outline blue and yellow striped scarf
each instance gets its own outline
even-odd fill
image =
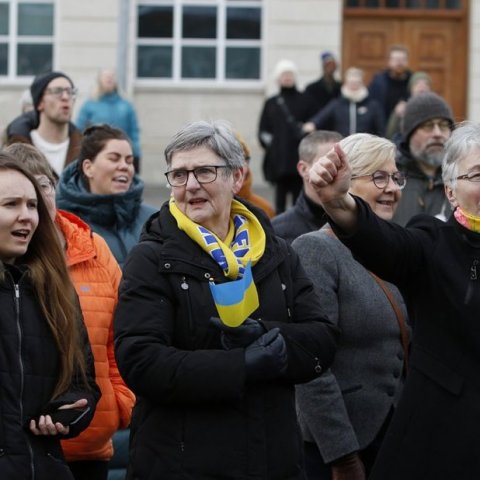
[[[260,259],[264,253],[266,240],[265,233],[258,219],[242,203],[232,199],[230,224],[228,234],[224,241],[218,238],[213,232],[189,219],[177,206],[172,196],[169,205],[171,213],[176,220],[178,228],[183,231],[218,263],[224,274],[231,281],[218,284],[210,281],[210,287],[220,317],[228,326],[238,326],[259,306],[258,295],[251,271],[251,265],[255,265]]]

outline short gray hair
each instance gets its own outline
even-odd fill
[[[335,131],[321,130],[317,130],[310,133],[301,140],[298,149],[299,159],[311,165],[317,157],[318,155],[319,146],[328,143],[337,143],[343,138],[341,134]]]
[[[454,189],[456,185],[456,178],[458,175],[458,162],[467,156],[470,151],[476,148],[480,149],[480,123],[466,121],[457,125],[445,145],[445,153],[442,164],[442,176],[444,184],[449,186]]]
[[[241,146],[230,124],[223,120],[217,120],[215,121],[198,121],[189,123],[179,130],[173,137],[165,149],[165,157],[168,168],[170,167],[173,155],[178,152],[187,151],[204,146],[210,149],[211,151],[224,160],[227,166],[234,170],[244,167],[244,154]]]
[[[390,159],[395,160],[396,147],[390,140],[370,134],[364,133],[359,133],[348,136],[339,142],[340,146],[345,153],[352,170],[352,176],[368,175],[373,173],[380,168],[383,163]]]

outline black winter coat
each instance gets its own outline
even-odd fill
[[[297,238],[302,235],[321,228],[327,221],[327,217],[322,207],[314,203],[306,197],[304,190],[302,190],[297,199],[294,205],[287,210],[272,219],[272,225],[276,234],[285,240],[290,244]]]
[[[74,437],[86,428],[92,419],[100,393],[94,381],[94,373],[93,360],[88,342],[85,347],[88,355],[88,378],[91,390],[87,390],[79,380],[73,380],[70,389],[52,402],[50,400],[58,378],[60,361],[58,351],[50,329],[41,311],[30,283],[26,269],[7,266],[4,281],[0,283],[0,476],[1,480],[73,480],[72,474],[64,460],[59,439]],[[65,436],[35,436],[28,428],[29,420],[46,412],[49,407],[56,408],[62,405],[74,402],[81,398],[86,398],[91,410],[77,425],[70,427],[70,433]]]
[[[480,478],[480,436],[477,429],[480,424],[480,274],[480,235],[464,228],[451,216],[446,223],[427,215],[417,215],[405,229],[391,222],[386,222],[376,217],[364,202],[356,199],[359,210],[358,231],[342,240],[368,269],[401,288],[414,324],[410,360],[410,368],[402,395],[369,480],[470,480]]]
[[[267,99],[263,106],[258,129],[258,136],[260,143],[265,150],[263,165],[263,172],[266,180],[273,182],[281,178],[298,175],[296,168],[298,160],[298,146],[303,134],[300,127],[317,111],[310,96],[300,92],[295,88],[282,88],[279,94]],[[284,101],[286,107],[293,118],[289,123],[285,110],[278,103],[279,98]]]
[[[304,480],[302,468],[302,443],[296,418],[293,384],[308,381],[318,376],[319,365],[324,369],[331,363],[334,351],[334,328],[320,314],[319,301],[295,254],[284,242],[273,235],[271,227],[266,224],[267,244],[264,256],[252,269],[261,305],[250,317],[263,320],[267,329],[279,327],[288,345],[288,370],[281,380],[246,384],[244,349],[222,350],[219,330],[210,324],[209,318],[218,315],[209,290],[209,280],[221,281],[225,277],[216,262],[179,229],[166,204],[147,224],[140,243],[131,251],[125,265],[115,322],[115,342],[117,363],[124,379],[137,396],[131,427],[131,446],[128,478],[132,480],[161,479],[227,480],[232,479]]]
[[[312,118],[312,122],[315,123],[317,129],[333,130],[338,132],[345,137],[355,133],[368,133],[380,136],[383,136],[385,129],[385,118],[381,106],[377,101],[370,97],[358,102],[354,102],[342,96],[332,100]]]

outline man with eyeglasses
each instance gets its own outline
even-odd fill
[[[410,98],[406,105],[405,113],[402,126],[402,137],[398,148],[397,167],[407,176],[408,181],[396,212],[392,220],[404,227],[414,215],[422,213],[428,214],[445,220],[451,211],[448,200],[445,195],[441,167],[445,151],[445,144],[455,126],[451,109],[443,98],[433,92],[426,92]]]
[[[30,90],[33,102],[34,110],[26,113],[13,120],[7,128],[7,145],[19,142],[32,144],[46,156],[56,175],[59,177],[64,167],[78,156],[82,137],[80,132],[71,121],[77,91],[71,79],[63,72],[54,71],[36,76],[31,86]]]

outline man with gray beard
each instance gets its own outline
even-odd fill
[[[404,227],[415,214],[425,213],[445,220],[451,212],[445,193],[441,173],[441,167],[444,154],[444,147],[454,127],[454,122],[451,109],[442,97],[432,92],[425,92],[409,99],[406,106],[402,127],[402,139],[398,149],[397,167],[407,175],[407,184],[402,192],[402,196],[393,220]]]

